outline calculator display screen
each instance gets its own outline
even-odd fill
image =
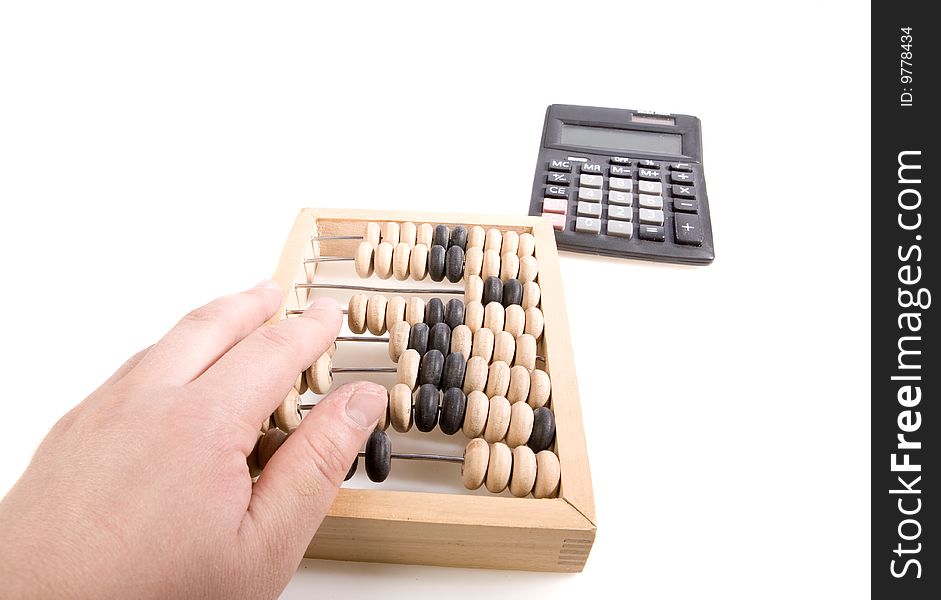
[[[678,134],[594,127],[562,123],[560,144],[586,147],[603,148],[626,151],[648,152],[677,155],[682,154],[682,136]]]

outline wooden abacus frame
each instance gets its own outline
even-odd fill
[[[386,490],[342,489],[306,553],[308,558],[536,571],[581,572],[596,536],[595,510],[573,357],[554,234],[549,221],[536,217],[487,216],[464,214],[397,212],[336,209],[302,209],[283,249],[274,278],[287,291],[283,305],[273,321],[284,319],[285,311],[307,306],[310,289],[295,289],[297,283],[315,283],[317,264],[304,261],[319,256],[353,256],[358,240],[311,241],[311,236],[362,235],[368,222],[407,222],[475,226],[533,233],[545,327],[540,346],[552,384],[550,405],[557,421],[555,449],[561,464],[561,483],[557,499],[515,498]]]

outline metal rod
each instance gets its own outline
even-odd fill
[[[291,309],[285,311],[285,315],[299,315],[304,313],[307,309]],[[348,309],[344,308],[340,310],[342,314],[347,315],[348,313]]]
[[[321,257],[305,259],[304,263],[336,262],[351,261],[355,260],[354,257],[348,257],[326,256],[321,256]]]
[[[313,236],[309,239],[312,241],[333,240],[359,240],[363,239],[363,236],[347,235],[321,235],[319,236]]]
[[[332,373],[396,373],[397,369],[394,367],[334,367],[330,369]]]
[[[400,453],[393,452],[389,456],[394,459],[413,460],[419,460],[438,461],[456,463],[464,463],[464,457],[435,454]],[[363,451],[358,453],[358,458],[365,458],[365,452]]]
[[[389,337],[380,337],[358,336],[338,336],[335,341],[348,342],[380,342],[385,343],[389,341]]]
[[[389,293],[437,294],[446,294],[463,295],[465,291],[463,288],[458,289],[440,288],[398,288],[367,286],[343,284],[306,283],[294,285],[298,289],[340,289],[356,291],[371,291]]]

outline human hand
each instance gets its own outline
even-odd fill
[[[281,289],[268,280],[243,293],[224,297],[190,313],[156,344],[134,356],[107,381],[57,423],[40,446],[23,476],[0,504],[0,596],[126,598],[167,597],[275,597],[286,585],[332,502],[352,461],[386,407],[385,389],[365,381],[341,386],[320,402],[269,461],[253,486],[246,460],[258,437],[260,425],[288,394],[298,374],[322,354],[335,339],[342,321],[338,305],[330,299],[317,300],[303,315],[269,326],[263,324],[281,305]]]

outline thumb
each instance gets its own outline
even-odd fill
[[[270,459],[254,487],[243,531],[263,546],[261,556],[276,556],[292,562],[281,566],[292,569],[296,567],[330,507],[350,466],[387,406],[387,393],[384,387],[370,382],[356,382],[340,387],[321,400]]]

